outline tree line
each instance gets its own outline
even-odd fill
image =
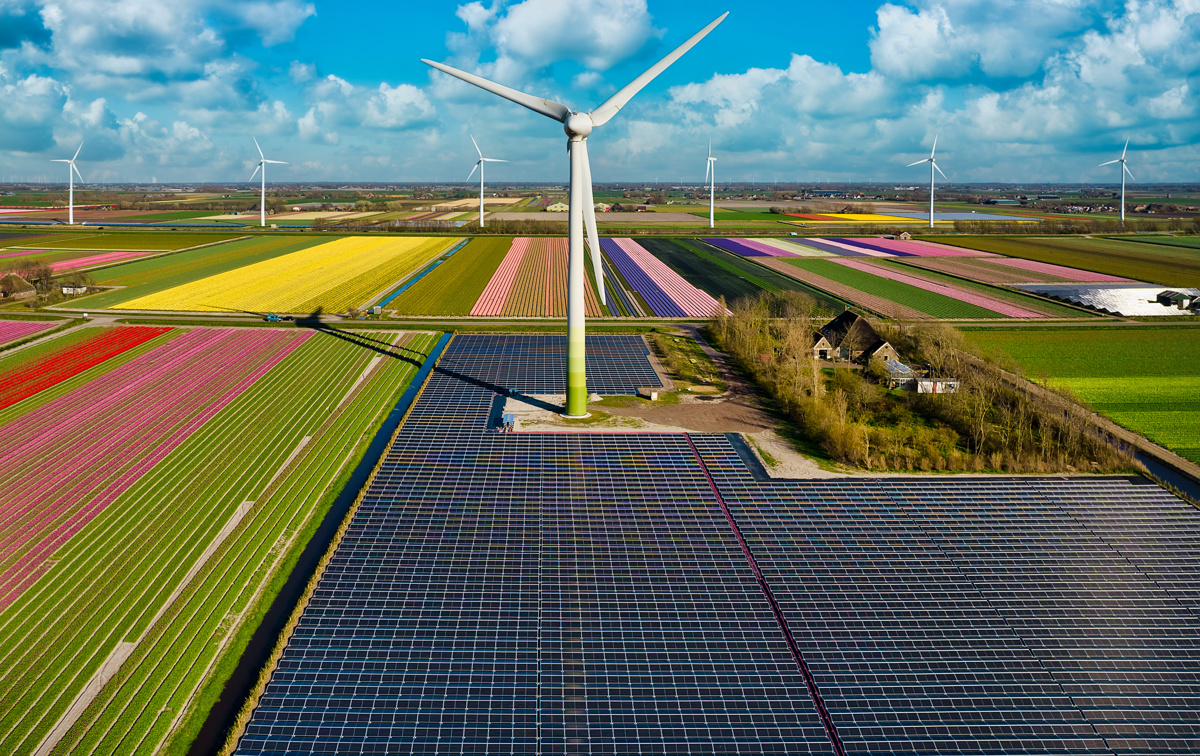
[[[957,393],[929,395],[886,388],[887,366],[876,359],[862,369],[812,358],[815,327],[829,317],[801,293],[789,292],[739,300],[727,316],[721,306],[708,325],[709,338],[765,393],[770,402],[835,461],[867,470],[1038,473],[1079,471],[1126,472],[1139,466],[1128,451],[1102,439],[1080,414],[1069,396],[1026,390],[1007,378],[1004,369],[969,352],[959,332],[941,323],[897,328],[874,323],[877,332],[897,349],[908,364],[927,365],[932,375],[958,379]]]

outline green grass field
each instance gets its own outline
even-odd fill
[[[400,315],[468,315],[512,244],[511,237],[482,237],[474,239],[390,303],[387,309],[394,309]]]
[[[1200,287],[1200,253],[1189,247],[1166,244],[1146,244],[1122,239],[1066,237],[968,237],[939,236],[927,238],[931,241],[1087,270],[1170,286]]]
[[[857,289],[862,292],[887,299],[937,318],[1000,318],[1004,316],[990,310],[936,293],[853,269],[825,259],[799,258],[777,258],[787,263]]]
[[[360,337],[343,333],[315,335],[186,440],[61,548],[52,567],[0,615],[0,692],[6,703],[0,719],[0,753],[31,753],[119,643],[136,643],[128,658],[60,742],[54,753],[185,753],[262,616],[305,543],[382,421],[436,340],[432,334],[399,335],[399,356],[379,356],[398,334],[376,332]],[[28,400],[6,410],[0,421],[31,408]]]
[[[253,237],[158,257],[149,260],[135,261],[114,266],[96,273],[97,283],[104,286],[122,286],[121,290],[101,293],[76,302],[73,306],[85,306],[99,309],[108,307],[224,272],[316,245],[339,237],[298,238],[290,236],[264,238]]]
[[[54,249],[120,250],[173,251],[235,238],[236,235],[225,232],[201,233],[154,230],[156,231],[135,231],[120,233],[102,233],[82,234],[74,233],[37,238],[36,243],[23,243],[17,246]]]
[[[1031,379],[1046,376],[1052,384],[1065,385],[1102,414],[1193,461],[1200,464],[1200,435],[1197,431],[1197,420],[1200,416],[1200,375],[1187,355],[1200,354],[1200,327],[1145,326],[1124,328],[966,329],[969,340],[988,352],[1007,356],[1017,361]]]

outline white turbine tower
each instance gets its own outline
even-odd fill
[[[1118,163],[1121,165],[1121,188],[1120,211],[1120,220],[1122,227],[1125,220],[1125,181],[1126,173],[1132,179],[1136,180],[1127,167],[1126,162],[1126,156],[1129,140],[1127,139],[1120,158],[1105,162],[1100,164],[1100,167]]]
[[[251,181],[261,171],[260,223],[260,227],[265,227],[265,164],[288,164],[284,161],[270,160],[266,159],[256,139],[252,137],[260,156],[260,160],[250,178]]]
[[[479,224],[480,228],[484,228],[484,163],[491,162],[505,163],[508,160],[489,158],[484,157],[478,145],[471,134],[468,134],[479,156],[467,180],[473,176],[476,169],[478,169],[480,176],[480,197]]]
[[[939,136],[935,135],[931,151],[930,157],[910,163],[907,167],[915,166],[926,162],[930,163],[931,167],[930,197],[929,228],[934,228],[934,209],[935,171],[940,174],[945,178],[946,176],[937,165],[935,156],[937,139]]]
[[[715,186],[715,163],[718,159],[712,156],[711,147],[711,138],[709,144],[709,148],[706,166],[706,179],[710,179],[710,228],[715,228],[715,215],[714,208]]]
[[[726,18],[727,13],[720,16],[589,113],[577,112],[558,102],[527,94],[437,62],[421,59],[428,65],[562,123],[567,136],[570,167],[568,301],[567,396],[565,412],[566,417],[586,417],[587,397],[585,363],[585,324],[583,227],[586,223],[600,300],[605,302],[601,252],[596,226],[591,176],[586,141],[593,129],[606,123],[645,86]]]
[[[82,184],[84,181],[76,166],[75,161],[81,151],[83,142],[82,141],[74,156],[70,159],[54,159],[50,162],[63,162],[68,164],[69,188],[69,214],[68,225],[74,225],[73,214],[73,188],[75,175],[78,175]]]

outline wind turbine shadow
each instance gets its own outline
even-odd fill
[[[340,330],[323,323],[320,319],[323,309],[319,307],[308,315],[295,319],[296,326],[322,333],[374,352],[381,355],[406,362],[418,368],[422,365],[424,355],[414,350],[394,345],[369,336]],[[417,355],[423,359],[416,359],[410,355]]]

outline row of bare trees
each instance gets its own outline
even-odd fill
[[[806,435],[837,461],[871,470],[904,470],[1046,472],[1079,470],[1128,471],[1138,466],[1127,451],[1116,448],[1096,434],[1080,413],[1072,411],[1070,398],[1022,390],[1000,368],[968,353],[960,333],[938,323],[902,330],[875,326],[908,360],[929,365],[933,373],[959,379],[958,393],[929,395],[887,390],[885,366],[877,361],[862,371],[812,358],[814,326],[824,315],[794,299],[787,303],[777,295],[735,302],[730,316],[719,311],[708,326],[712,339]]]

